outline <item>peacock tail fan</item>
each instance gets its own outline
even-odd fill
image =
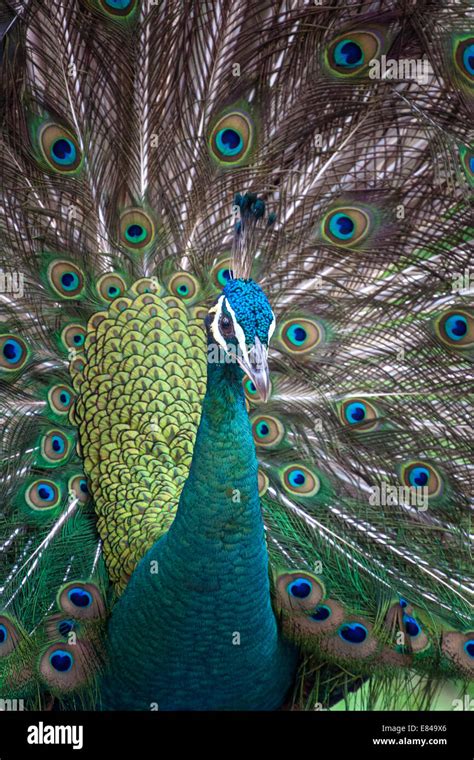
[[[170,527],[189,472],[206,384],[206,313],[233,278],[253,278],[263,287],[277,319],[270,351],[271,395],[264,406],[250,377],[242,380],[259,463],[258,480],[272,577],[274,610],[285,635],[299,645],[300,664],[287,708],[324,708],[360,689],[361,706],[390,708],[400,703],[425,709],[448,678],[464,690],[474,671],[473,586],[469,548],[471,480],[469,407],[474,347],[470,205],[472,198],[473,31],[466,4],[378,0],[333,4],[279,2],[96,0],[11,2],[1,64],[0,231],[0,416],[2,423],[0,549],[0,698],[24,697],[30,707],[50,705],[52,698],[71,708],[94,706],[100,697],[100,677],[107,659],[107,619],[142,556]]]

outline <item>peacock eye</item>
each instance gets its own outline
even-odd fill
[[[364,642],[368,635],[368,631],[362,624],[355,622],[350,622],[341,626],[338,630],[338,635],[345,641],[351,644],[360,644]]]
[[[236,110],[227,113],[216,122],[209,136],[209,146],[212,158],[223,167],[234,167],[244,162],[252,148],[255,136],[255,127],[249,115],[243,111]]]
[[[233,323],[231,319],[227,316],[223,316],[220,320],[220,324],[219,325],[221,333],[225,336],[229,336],[233,334]]]
[[[381,43],[376,34],[365,31],[355,30],[337,38],[330,44],[327,55],[327,61],[331,69],[340,76],[344,76],[356,74],[364,71],[368,65],[370,61],[377,57],[380,51]]]
[[[82,154],[77,140],[73,133],[58,124],[51,122],[47,122],[41,129],[39,133],[39,140],[40,148],[49,168],[62,173],[74,171],[80,167],[82,160]]]
[[[465,78],[472,83],[474,79],[474,37],[469,37],[457,43],[455,50],[455,60],[458,69]]]
[[[0,336],[0,369],[11,370],[21,369],[24,365],[28,357],[28,350],[26,344],[20,337],[8,334]]]
[[[155,237],[155,226],[150,216],[142,208],[131,208],[124,212],[120,219],[120,228],[119,235],[121,244],[130,249],[138,251],[142,250],[152,243]]]
[[[68,672],[72,668],[74,661],[72,655],[68,652],[61,649],[56,649],[50,656],[49,660],[51,664],[55,671],[62,673]]]
[[[420,461],[410,461],[403,464],[400,470],[400,475],[402,483],[409,488],[427,488],[428,496],[437,496],[442,492],[443,486],[443,479],[434,466],[426,462]]]
[[[417,637],[421,633],[421,628],[417,621],[412,617],[407,615],[403,615],[403,621],[406,633],[413,638]]]
[[[330,608],[326,605],[318,605],[310,616],[313,620],[318,622],[322,622],[326,620],[331,616],[332,612]]]
[[[100,4],[102,8],[108,15],[116,17],[125,17],[130,16],[135,9],[137,4],[137,0],[100,0]]]

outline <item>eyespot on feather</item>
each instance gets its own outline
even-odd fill
[[[39,660],[39,673],[43,682],[47,684],[51,691],[58,694],[71,692],[87,683],[98,665],[92,647],[86,642],[79,640],[73,645],[63,642],[50,644]]]
[[[308,317],[294,317],[285,319],[281,322],[278,328],[276,337],[278,344],[285,352],[295,356],[309,353],[321,343],[325,336],[324,327],[317,321]]]
[[[80,503],[84,503],[88,502],[90,498],[90,494],[85,476],[82,474],[78,474],[69,479],[68,486],[68,490],[72,497],[78,499]]]
[[[278,445],[283,440],[285,433],[285,429],[281,421],[276,417],[268,415],[256,415],[251,421],[253,437],[256,445],[266,448],[270,448]]]
[[[39,128],[38,135],[38,141],[42,155],[49,168],[59,173],[73,173],[81,166],[82,160],[82,154],[76,137],[70,130],[59,124],[48,121]]]
[[[337,659],[341,659],[349,661],[370,658],[375,654],[378,648],[378,643],[372,633],[373,627],[369,621],[357,616],[353,616],[350,618],[346,619],[328,639],[322,639],[321,644],[325,653]]]
[[[7,656],[16,649],[20,640],[20,635],[16,627],[9,617],[0,614],[0,659]]]
[[[52,464],[58,464],[64,462],[70,455],[72,448],[71,443],[66,435],[61,430],[50,430],[41,438],[41,452],[43,457]]]
[[[279,604],[282,608],[293,611],[310,610],[317,606],[326,594],[322,583],[317,577],[306,571],[289,571],[280,574],[276,580],[276,590]]]
[[[326,52],[326,63],[331,71],[342,77],[351,77],[362,74],[366,74],[370,62],[379,56],[381,49],[381,40],[376,33],[363,30],[352,30],[336,37],[329,45]]]
[[[350,427],[356,432],[366,432],[375,430],[379,425],[379,417],[378,412],[374,405],[367,400],[356,397],[352,397],[340,402],[338,406],[340,418],[344,426]]]
[[[104,617],[105,607],[102,595],[98,588],[93,584],[80,581],[73,581],[65,585],[60,591],[58,595],[58,605],[65,613],[75,618],[86,619],[90,620]]]
[[[371,226],[371,221],[367,212],[361,208],[346,206],[332,210],[324,216],[321,227],[323,238],[331,244],[341,247],[351,247],[356,246],[364,240],[370,232]]]
[[[474,632],[463,633],[453,631],[449,631],[442,634],[441,649],[444,655],[463,673],[472,678],[474,674]]]
[[[211,269],[211,278],[214,285],[218,290],[222,290],[233,276],[232,265],[232,261],[231,257],[226,257],[218,260]]]
[[[22,369],[25,365],[29,357],[29,352],[26,344],[23,339],[16,335],[8,333],[0,336],[0,371],[13,372]]]
[[[260,497],[264,496],[268,489],[269,485],[269,479],[265,472],[260,468],[258,470],[258,492]]]
[[[228,112],[219,118],[211,130],[209,137],[209,148],[211,156],[220,166],[233,168],[244,163],[252,150],[255,139],[255,126],[251,117],[245,111],[236,109]]]
[[[412,460],[402,464],[400,468],[400,479],[403,485],[413,489],[427,488],[428,496],[433,497],[439,496],[443,489],[443,479],[441,475],[434,466],[429,463],[418,460]]]
[[[168,283],[168,289],[171,294],[185,301],[191,301],[199,294],[200,286],[198,279],[187,272],[176,272],[170,279]]]
[[[25,494],[25,498],[28,505],[35,510],[47,510],[55,508],[60,504],[62,496],[60,488],[53,480],[47,479],[37,479],[27,487]]]
[[[124,295],[126,288],[126,284],[124,280],[120,275],[113,273],[107,273],[100,277],[97,283],[97,292],[106,301],[111,302],[117,298]]]
[[[319,637],[324,637],[336,630],[344,620],[345,614],[343,606],[335,600],[325,598],[316,605],[293,618],[292,622],[296,629],[297,633],[305,637],[319,639]]]
[[[74,402],[75,396],[73,389],[66,385],[60,384],[52,387],[48,392],[48,402],[51,409],[55,414],[62,415],[67,415]]]
[[[257,389],[252,380],[246,375],[245,375],[243,379],[243,386],[246,399],[254,404],[258,404],[261,399]],[[270,397],[271,395],[271,381],[270,383]]]
[[[61,333],[61,339],[64,346],[67,350],[73,348],[79,351],[81,350],[85,342],[86,330],[81,324],[73,323],[64,327]]]
[[[305,498],[309,498],[315,495],[319,492],[321,485],[320,481],[317,475],[304,465],[300,464],[293,464],[284,468],[281,472],[281,482],[285,490],[289,493],[295,496]]]
[[[80,268],[70,262],[63,260],[51,262],[48,268],[47,276],[49,283],[56,294],[65,299],[78,299],[83,295],[84,289],[84,274]]]
[[[456,39],[454,42],[454,59],[457,69],[464,78],[472,85],[474,82],[474,36],[469,36],[461,39]]]
[[[131,290],[135,295],[141,295],[145,293],[152,293],[158,295],[162,293],[163,289],[157,278],[153,277],[154,278],[142,278],[138,280],[132,285]]]
[[[120,218],[120,240],[121,244],[130,249],[139,251],[145,249],[153,242],[155,235],[155,226],[151,218],[143,209],[134,208],[124,211]]]
[[[448,310],[434,320],[434,327],[436,336],[445,344],[456,350],[462,350],[471,349],[474,345],[474,315],[468,310],[461,307]]]
[[[130,18],[137,8],[138,0],[98,0],[99,7],[109,16],[118,20]]]

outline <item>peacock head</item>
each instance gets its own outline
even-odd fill
[[[237,363],[253,382],[262,400],[266,402],[270,393],[270,382],[268,364],[268,346],[275,328],[275,316],[263,291],[252,279],[231,279],[224,288],[222,293],[209,311],[206,319],[209,341],[218,347],[225,363]]]

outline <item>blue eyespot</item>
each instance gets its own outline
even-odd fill
[[[368,635],[367,629],[361,623],[347,623],[339,628],[338,635],[345,641],[352,644],[360,644],[364,642]]]
[[[73,656],[68,652],[60,649],[54,651],[50,656],[50,662],[52,667],[57,671],[62,673],[67,672],[72,668],[73,662]]]
[[[72,272],[64,272],[61,277],[61,283],[64,289],[68,291],[74,290],[78,287],[80,283],[79,278],[76,273]]]
[[[61,493],[58,487],[53,481],[45,480],[36,480],[28,487],[25,493],[25,499],[29,506],[34,509],[48,509],[59,505],[61,498]]]
[[[361,65],[364,60],[364,55],[362,47],[357,43],[349,39],[339,41],[334,50],[334,61],[339,66],[347,68],[353,68]]]
[[[237,154],[243,149],[243,140],[240,134],[234,129],[226,127],[226,128],[219,131],[216,136],[216,146],[221,153],[226,156],[232,156]]]
[[[52,157],[56,163],[65,166],[73,165],[76,160],[77,152],[74,144],[69,138],[61,137],[54,141],[51,147],[51,151]]]
[[[427,486],[430,476],[429,470],[425,467],[413,467],[409,473],[408,479],[411,486],[416,488],[421,487]]]
[[[474,658],[474,640],[468,640],[464,645],[464,650],[470,658]]]
[[[178,284],[177,290],[180,294],[181,295],[185,296],[188,295],[189,291],[189,287],[185,284],[180,284],[179,286]]]
[[[348,240],[353,237],[355,229],[355,225],[352,219],[347,214],[341,213],[336,213],[330,218],[329,225],[329,230],[332,235],[338,239],[343,240]]]
[[[306,477],[303,471],[299,469],[292,469],[288,474],[288,480],[290,485],[294,487],[302,487],[306,482]]]
[[[4,343],[3,348],[3,354],[6,360],[10,363],[16,363],[22,358],[23,354],[23,349],[19,342],[13,339],[9,339]]]
[[[318,622],[322,622],[326,620],[330,617],[332,613],[330,608],[326,605],[318,605],[310,616],[313,620]]]
[[[45,483],[40,483],[37,488],[37,492],[39,497],[42,501],[53,501],[56,496],[54,489],[49,485]]]
[[[59,436],[56,435],[52,437],[51,442],[51,446],[54,452],[60,454],[64,453],[65,449],[65,441]]]
[[[73,336],[73,340],[74,344],[78,346],[82,346],[84,344],[85,340],[85,335],[81,333],[78,333]]]
[[[359,402],[350,403],[345,409],[344,412],[347,421],[351,424],[356,424],[364,420],[366,413],[366,409],[365,405]]]
[[[143,241],[147,236],[147,231],[142,225],[135,223],[129,225],[126,229],[125,236],[128,241],[132,243],[137,244]]]
[[[0,645],[4,643],[7,640],[8,636],[8,632],[6,626],[2,624],[0,624]]]
[[[107,290],[109,296],[112,297],[116,296],[120,292],[118,288],[117,287],[112,285],[113,286],[109,286],[108,291]]]
[[[60,634],[65,637],[73,630],[75,626],[75,622],[72,620],[63,620],[58,623],[57,627]]]
[[[81,478],[79,486],[82,493],[88,494],[89,492],[87,484],[87,481],[84,479],[82,479]]]
[[[75,587],[68,591],[68,598],[75,607],[85,608],[91,605],[93,600],[91,595],[88,591],[84,589],[79,587]]]
[[[259,437],[265,437],[269,434],[270,430],[270,429],[267,423],[263,421],[261,421],[257,424],[256,429],[256,431]]]
[[[111,8],[115,10],[126,10],[128,7],[132,2],[132,0],[105,0],[105,4]]]
[[[452,341],[459,341],[467,334],[468,328],[468,323],[466,318],[463,315],[455,314],[447,318],[444,324],[444,328],[447,335]]]
[[[474,44],[470,44],[463,52],[462,60],[464,66],[466,70],[470,75],[474,75]]]
[[[217,275],[217,279],[219,283],[223,286],[225,286],[229,280],[233,279],[233,273],[231,269],[227,268],[223,268],[218,271]]]
[[[406,633],[413,638],[417,637],[421,633],[421,628],[417,621],[412,617],[405,615],[403,617],[403,621],[405,628]]]
[[[310,581],[304,578],[299,578],[290,583],[287,588],[289,594],[294,597],[301,599],[307,598],[311,593],[312,589],[312,585]]]
[[[246,389],[249,394],[254,395],[258,392],[255,385],[252,380],[248,379],[245,385]]]
[[[62,391],[59,396],[61,403],[65,406],[66,406],[70,403],[71,399],[71,395],[66,391]]]
[[[300,346],[304,344],[307,339],[307,332],[303,326],[296,323],[291,325],[288,329],[286,334],[288,339],[295,345]]]

